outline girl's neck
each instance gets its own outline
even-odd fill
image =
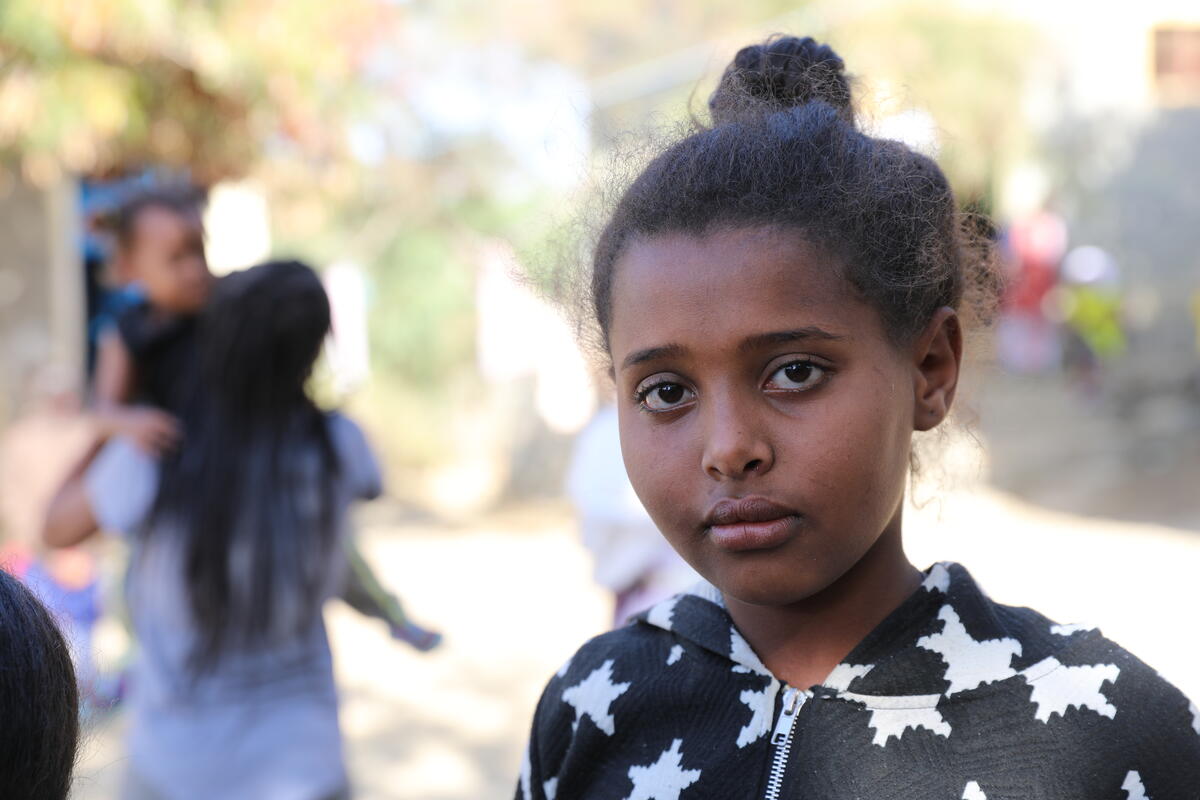
[[[922,579],[922,573],[909,562],[902,549],[899,513],[868,552],[836,582],[817,594],[789,606],[764,606],[748,604],[726,595],[726,606],[737,627],[770,672],[789,685],[804,689],[821,683],[858,643],[918,588]]]

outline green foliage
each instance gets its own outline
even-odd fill
[[[467,253],[455,249],[453,242],[435,230],[412,230],[394,240],[374,264],[371,331],[378,367],[398,378],[428,389],[472,360],[474,346],[473,285],[473,267]]]
[[[282,139],[309,153],[329,156],[341,146],[337,122],[357,98],[358,54],[396,22],[393,7],[369,0],[347,0],[335,4],[298,0],[282,3],[263,0],[200,3],[192,0],[4,0],[0,8],[0,155],[20,160],[28,178],[44,183],[62,171],[98,173],[149,164],[188,168],[204,182],[246,173],[271,137]]]

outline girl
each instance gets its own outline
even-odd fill
[[[273,262],[221,279],[200,323],[198,368],[204,390],[182,409],[188,444],[159,467],[126,439],[113,440],[62,490],[51,505],[44,538],[54,547],[75,544],[100,526],[129,535],[134,545],[128,581],[129,608],[141,649],[131,680],[128,799],[251,798],[258,800],[321,800],[343,796],[346,790],[331,659],[321,613],[323,602],[341,589],[347,573],[342,547],[350,502],[380,493],[380,473],[360,430],[344,416],[323,414],[306,395],[305,384],[331,323],[328,301],[315,272],[298,262]]]
[[[1200,782],[1200,712],[1147,666],[1093,630],[1055,624],[1032,610],[994,604],[957,563],[917,570],[903,555],[901,514],[914,431],[929,431],[947,419],[956,392],[970,295],[994,285],[986,244],[970,239],[945,177],[934,162],[897,142],[875,139],[856,129],[844,64],[832,50],[809,39],[777,38],[739,52],[710,101],[713,121],[659,154],[625,192],[596,246],[591,299],[618,389],[621,443],[632,484],[662,533],[708,583],[651,609],[630,626],[592,640],[551,680],[538,706],[516,797],[654,800],[785,798],[1195,800]]]

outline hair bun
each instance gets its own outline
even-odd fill
[[[721,123],[751,116],[759,116],[816,101],[824,102],[835,109],[848,121],[852,120],[851,89],[843,61],[831,47],[817,42],[814,38],[776,35],[762,43],[742,48],[726,69],[709,102],[714,122]]]

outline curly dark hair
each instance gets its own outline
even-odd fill
[[[10,800],[65,800],[69,792],[80,732],[78,718],[79,697],[73,664],[68,646],[50,614],[29,589],[0,568],[0,720],[0,796]]]
[[[808,37],[776,36],[738,52],[709,101],[711,123],[697,122],[695,129],[654,158],[621,196],[594,249],[590,302],[606,346],[608,342],[614,272],[622,255],[635,240],[673,231],[699,236],[720,228],[762,226],[797,232],[833,257],[833,266],[880,314],[891,338],[901,344],[920,333],[940,307],[985,311],[993,305],[999,285],[986,224],[959,210],[947,178],[935,162],[900,142],[870,136],[857,128],[851,86],[842,59],[829,47]]]

